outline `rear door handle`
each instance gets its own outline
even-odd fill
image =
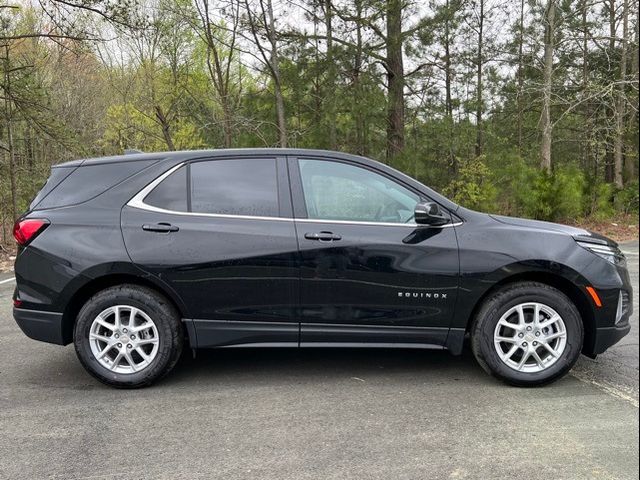
[[[153,225],[145,224],[141,226],[144,231],[156,232],[161,233],[167,233],[179,231],[179,227],[163,222],[161,222]]]
[[[320,232],[312,233],[307,233],[304,235],[306,239],[313,240],[329,242],[332,241],[338,241],[343,238],[339,235],[331,232],[325,231]]]

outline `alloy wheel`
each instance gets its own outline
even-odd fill
[[[564,351],[567,343],[567,333],[564,321],[556,311],[547,305],[536,302],[528,302],[516,305],[502,315],[497,324],[494,333],[494,346],[502,362],[516,371],[531,373],[541,372],[556,363]]]
[[[113,372],[121,374],[131,374],[139,372],[149,366],[157,355],[159,348],[159,336],[157,326],[148,315],[138,308],[127,305],[116,305],[103,310],[93,321],[90,329],[89,340],[92,353],[98,362],[105,368]]]

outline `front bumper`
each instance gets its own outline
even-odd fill
[[[63,313],[32,310],[19,308],[13,308],[13,314],[14,318],[21,330],[29,337],[33,339],[49,343],[65,345],[62,324]]]
[[[601,328],[596,329],[595,340],[593,351],[593,355],[597,355],[603,353],[610,347],[617,343],[631,331],[631,326],[627,321],[626,325],[620,326]]]

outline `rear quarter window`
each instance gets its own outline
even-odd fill
[[[30,209],[32,210],[53,190],[68,176],[78,167],[55,167],[51,169],[51,173],[48,179],[30,204]]]
[[[37,195],[43,199],[36,203],[37,197],[32,204],[33,209],[46,209],[79,204],[96,197],[157,161],[156,159],[147,161],[138,161],[111,163],[92,165],[84,165],[76,168],[69,174],[43,195]],[[47,189],[48,184],[59,175],[55,170],[69,170],[64,167],[52,168],[52,175],[43,189]]]

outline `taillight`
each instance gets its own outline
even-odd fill
[[[22,246],[26,246],[31,241],[49,225],[49,221],[45,219],[22,219],[24,220],[19,220],[14,224],[13,233],[15,239],[18,244]]]

